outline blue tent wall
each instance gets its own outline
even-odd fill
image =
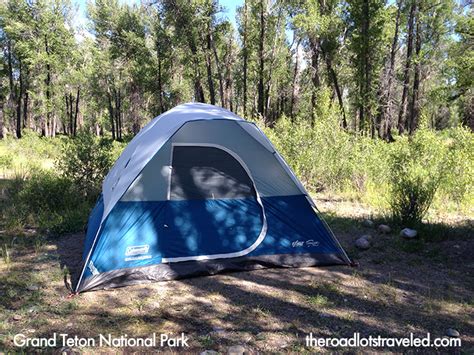
[[[261,210],[257,204],[248,199],[226,199],[222,200],[143,202],[119,202],[107,218],[100,232],[89,262],[97,272],[101,274],[123,269],[130,270],[148,266],[159,266],[164,258],[234,252],[248,247],[257,237],[262,227]],[[347,264],[340,247],[312,208],[304,195],[263,198],[268,227],[265,237],[262,242],[248,257],[292,255],[293,256],[311,254],[315,265],[334,264]],[[149,247],[148,253],[127,258],[127,248],[146,245]],[[93,277],[93,269],[86,267],[83,280]],[[238,216],[247,216],[242,221]],[[184,274],[177,277],[188,276]]]

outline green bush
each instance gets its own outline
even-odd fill
[[[282,116],[273,129],[264,127],[264,131],[307,188],[314,191],[327,190],[337,190],[352,183],[355,173],[358,151],[354,149],[357,137],[350,135],[339,126],[339,109],[331,103],[328,91],[322,91],[318,97],[318,108],[315,114],[315,121],[312,126],[307,117],[297,117],[293,123],[289,118]]]
[[[55,162],[58,169],[63,176],[74,182],[79,189],[87,196],[94,201],[101,189],[101,183],[112,165],[114,156],[114,147],[112,141],[108,139],[100,139],[88,133],[81,133],[75,138],[65,141],[60,155]]]
[[[12,167],[13,163],[13,157],[12,155],[7,153],[8,154],[1,154],[0,157],[0,169],[4,170],[9,169]]]
[[[84,227],[92,204],[84,199],[78,188],[71,180],[53,173],[39,170],[32,173],[31,177],[25,180],[17,180],[11,184],[8,191],[9,201],[5,214],[6,214],[7,226],[10,230],[20,228],[26,226],[36,227],[45,232],[56,234],[79,231]]]
[[[462,213],[471,213],[474,202],[474,136],[467,128],[452,128],[440,132],[424,128],[419,129],[412,138],[396,137],[396,141],[389,144],[381,140],[348,132],[339,126],[340,117],[337,108],[329,104],[325,92],[319,95],[319,103],[315,123],[311,125],[308,117],[296,117],[293,123],[288,117],[282,116],[272,128],[265,127],[260,123],[261,127],[310,192],[325,191],[343,195],[360,200],[407,223],[415,223],[423,218],[432,204],[439,210],[455,210]]]
[[[389,181],[391,190],[390,203],[392,213],[394,218],[407,225],[413,225],[419,223],[427,213],[440,186],[445,184],[454,162],[451,156],[450,147],[433,131],[422,129],[416,132],[412,137],[399,137],[389,156],[390,176]]]

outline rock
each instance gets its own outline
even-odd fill
[[[387,225],[383,224],[380,224],[378,227],[378,231],[383,234],[387,234],[391,233],[391,227]]]
[[[39,289],[40,288],[36,285],[28,285],[27,288],[27,290],[32,291],[38,291]]]
[[[461,245],[456,244],[452,246],[455,248],[458,249],[462,248],[459,246]]]
[[[218,352],[213,350],[206,350],[202,352],[201,351],[200,355],[218,355]]]
[[[446,334],[447,336],[457,338],[461,335],[460,334],[456,329],[450,328],[448,330],[447,328]]]
[[[247,354],[249,353],[245,347],[241,345],[235,345],[228,348],[228,354],[231,355],[242,355]]]
[[[75,348],[68,347],[64,347],[60,349],[58,353],[62,355],[74,355],[79,354],[81,353],[79,349]]]
[[[368,235],[364,235],[361,237],[359,238],[363,238],[370,242],[372,241],[372,235],[366,234]]]
[[[22,316],[17,314],[13,315],[12,319],[15,321],[19,321],[22,320]]]
[[[407,239],[412,239],[417,237],[417,231],[413,229],[408,228],[404,228],[400,233],[400,236]]]
[[[362,237],[360,238],[359,238],[355,241],[355,245],[358,249],[365,250],[369,249],[370,247],[370,243],[366,238]]]
[[[374,227],[374,223],[373,221],[369,219],[365,219],[364,221],[363,219],[362,225],[365,227],[372,228]]]
[[[34,313],[38,312],[38,308],[39,309],[37,306],[33,306],[29,308],[28,311],[30,313]]]

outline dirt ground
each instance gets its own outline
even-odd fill
[[[189,348],[157,347],[151,350],[174,352],[182,350],[193,353],[209,350],[226,353],[238,344],[248,352],[330,352],[334,350],[346,352],[406,352],[407,348],[352,348],[306,347],[305,338],[310,332],[316,337],[351,337],[357,332],[363,337],[373,336],[394,337],[424,337],[429,332],[432,338],[445,336],[449,327],[459,331],[462,344],[461,348],[423,348],[423,353],[474,353],[474,246],[472,221],[462,220],[448,226],[435,226],[421,233],[421,238],[413,241],[403,240],[398,236],[399,228],[385,236],[372,228],[362,227],[361,220],[370,216],[370,211],[358,204],[321,198],[317,203],[338,238],[350,256],[361,265],[356,268],[341,266],[320,268],[270,269],[156,283],[81,294],[73,298],[67,298],[68,291],[64,285],[64,276],[78,264],[82,249],[83,234],[76,234],[23,246],[19,243],[10,250],[10,260],[2,259],[0,266],[0,351],[20,351],[13,343],[13,335],[21,333],[31,338],[49,337],[54,333],[67,333],[72,336],[97,338],[99,333],[117,336],[126,334],[130,337],[148,337],[153,333],[187,334]],[[358,251],[353,245],[356,238],[365,234],[372,235],[372,247],[366,251]],[[68,352],[91,352],[93,348],[70,346]],[[102,347],[102,352],[117,352],[113,347]],[[129,352],[152,349],[128,348]],[[27,351],[39,351],[41,348],[29,347]],[[57,349],[43,348],[49,352],[65,350]]]

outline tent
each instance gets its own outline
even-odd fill
[[[321,265],[350,264],[350,260],[328,227],[318,215],[314,202],[289,167],[264,134],[254,123],[248,122],[227,110],[207,104],[187,103],[176,107],[155,118],[141,130],[127,146],[104,180],[102,193],[89,218],[80,274],[75,287],[76,292],[134,284],[139,282],[165,280],[232,271],[274,267],[299,267]]]

